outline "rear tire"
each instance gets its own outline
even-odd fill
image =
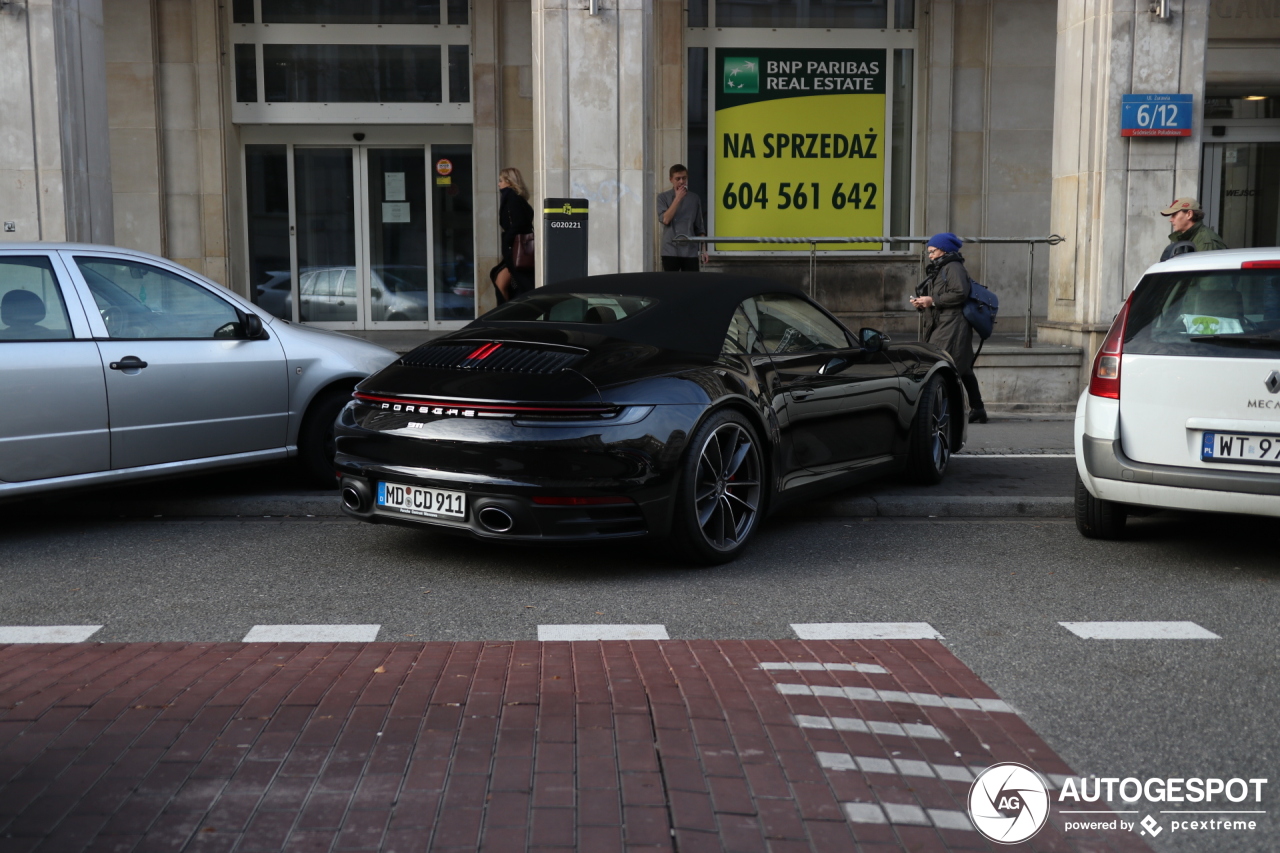
[[[703,565],[722,564],[735,559],[745,548],[760,522],[768,487],[761,447],[756,431],[744,416],[731,410],[722,410],[711,415],[693,434],[683,462],[676,497],[672,530],[668,543],[679,558]]]
[[[1080,533],[1088,539],[1115,540],[1123,538],[1128,514],[1127,508],[1122,504],[1097,498],[1090,493],[1077,472],[1075,481],[1074,512],[1076,525]]]
[[[335,423],[340,412],[351,399],[350,388],[334,388],[322,392],[313,400],[304,417],[298,440],[298,461],[301,473],[308,484],[317,489],[336,489],[339,481],[334,468],[335,445],[334,441]]]
[[[944,477],[951,457],[954,433],[952,396],[943,377],[935,374],[926,384],[920,395],[915,416],[910,427],[909,452],[906,472],[908,479],[916,483],[931,485],[939,483]]]

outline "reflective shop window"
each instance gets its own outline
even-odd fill
[[[265,100],[270,103],[299,102],[322,103],[438,103],[442,101],[442,70],[441,45],[389,45],[263,44],[262,48]]]
[[[247,200],[250,298],[259,306],[279,318],[292,319],[292,281],[290,253],[287,149],[285,145],[245,145],[245,163]]]
[[[49,259],[43,256],[0,258],[0,341],[68,340],[73,337],[65,305],[56,283],[56,278]]]
[[[196,284],[171,272],[143,263],[110,258],[77,257],[76,262],[101,314],[110,338],[151,339],[187,339],[240,338],[243,334],[239,312],[228,303]]]
[[[432,188],[433,230],[432,236],[435,266],[435,320],[471,320],[475,315],[474,206],[472,180],[472,157],[470,145],[432,145],[430,159],[435,177]]]

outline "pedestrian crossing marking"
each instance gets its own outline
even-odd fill
[[[0,644],[70,643],[84,642],[104,627],[103,625],[59,625],[57,626],[0,626]]]
[[[1059,622],[1059,624],[1077,636],[1086,639],[1143,640],[1168,639],[1221,639],[1220,636],[1190,621],[1113,621],[1109,622]]]
[[[667,640],[671,638],[663,624],[647,625],[610,624],[605,625],[538,625],[538,641],[590,641],[613,640]]]
[[[932,725],[913,723],[898,723],[842,717],[830,717],[810,715],[794,715],[794,719],[798,726],[805,728],[826,729],[883,735],[890,735],[932,739],[946,739],[941,731]]]
[[[932,826],[943,829],[973,830],[972,824],[964,813],[956,810],[934,809],[926,809],[910,804],[882,803],[843,803],[842,807],[848,820],[857,823],[894,824]]]
[[[967,767],[960,765],[934,765],[925,761],[894,758],[888,759],[819,751],[817,756],[822,767],[832,770],[856,770],[866,773],[875,773],[943,779],[968,783],[975,779],[975,774]]]
[[[255,625],[241,641],[246,643],[263,642],[375,642],[381,625],[375,624],[284,624],[280,625]]]
[[[812,623],[792,624],[791,628],[799,639],[806,640],[914,640],[924,639],[939,640],[945,638],[927,622],[879,623]]]
[[[780,694],[787,695],[806,695],[845,698],[855,701],[897,702],[930,707],[945,707],[957,710],[970,710],[994,713],[1017,713],[1008,703],[999,699],[954,697],[912,692],[881,690],[864,687],[849,687],[782,683],[774,685]]]
[[[860,663],[851,664],[841,663],[800,662],[763,662],[758,667],[763,670],[812,671],[833,671],[858,672],[872,674],[887,674],[887,670],[879,665]]]

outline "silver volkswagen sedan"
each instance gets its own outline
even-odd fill
[[[99,245],[0,243],[0,486],[0,500],[53,490],[185,474],[297,456],[305,475],[317,486],[334,486],[332,424],[357,382],[396,359],[394,352],[352,337],[289,324],[180,265],[146,253]]]

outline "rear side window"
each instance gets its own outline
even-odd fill
[[[49,258],[42,256],[0,258],[0,341],[68,340],[73,337],[66,309]]]
[[[1280,348],[1280,269],[1243,269],[1222,271],[1195,271],[1153,274],[1145,277],[1136,288],[1126,327],[1124,353],[1198,357],[1275,359]]]

